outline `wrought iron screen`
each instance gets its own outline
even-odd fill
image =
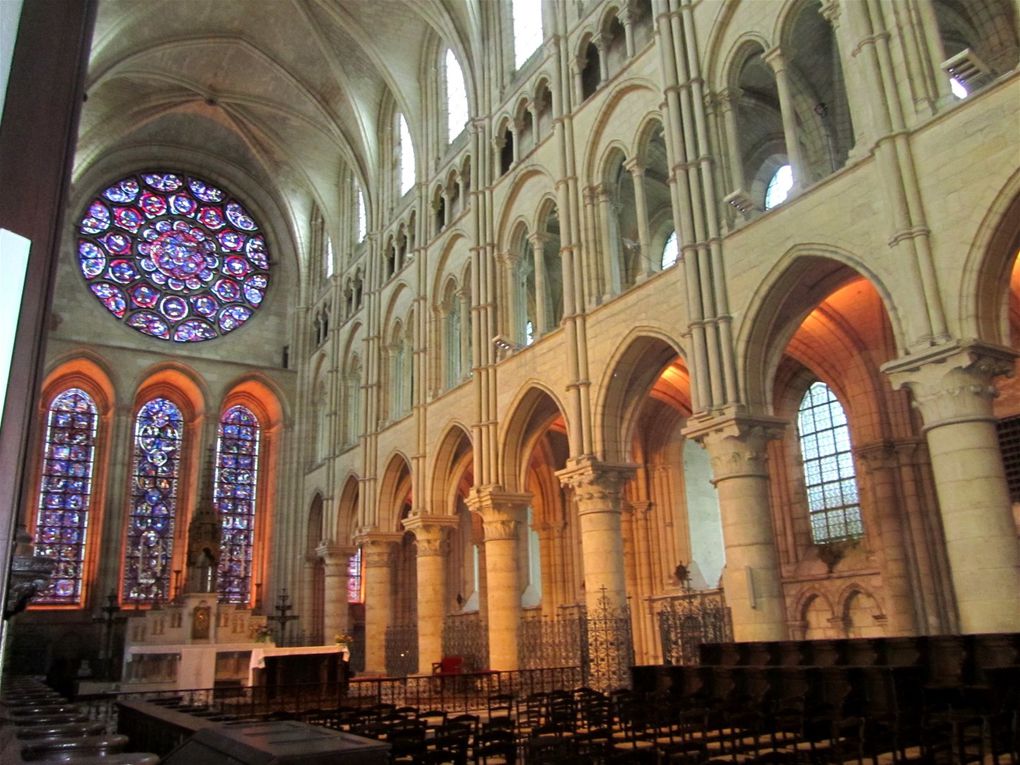
[[[654,602],[664,663],[674,665],[693,665],[699,663],[699,650],[702,643],[711,642],[729,642],[733,640],[730,610],[726,605],[722,590],[688,592],[682,595]]]
[[[443,656],[459,656],[463,658],[463,672],[479,671],[488,668],[488,637],[485,625],[481,620],[479,612],[447,616],[444,622],[443,637]]]
[[[388,627],[386,631],[386,671],[388,676],[402,676],[416,674],[418,670],[418,643],[417,626],[413,624],[407,625],[397,625]]]

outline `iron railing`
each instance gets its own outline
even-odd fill
[[[443,656],[460,656],[463,660],[463,670],[468,672],[481,670],[489,666],[488,636],[485,624],[482,620],[478,612],[448,615],[444,621],[443,636]]]
[[[723,590],[689,591],[677,596],[653,600],[652,605],[657,621],[661,643],[663,662],[668,665],[695,665],[699,663],[699,650],[702,643],[732,642],[733,634],[730,610],[726,605]]]
[[[385,636],[386,642],[386,671],[389,676],[412,675],[418,671],[418,640],[417,625],[413,624],[406,625],[392,625],[387,627]]]

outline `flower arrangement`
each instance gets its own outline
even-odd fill
[[[353,642],[353,637],[346,633],[338,633],[334,635],[334,640],[337,645],[348,646]]]
[[[253,624],[249,629],[249,636],[253,641],[262,643],[271,641],[271,632],[269,626],[264,623],[262,624]]]

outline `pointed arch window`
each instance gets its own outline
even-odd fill
[[[544,36],[542,22],[542,0],[512,0],[514,62],[516,69],[520,69],[543,42]]]
[[[785,164],[778,168],[768,183],[766,188],[764,204],[765,210],[769,210],[784,202],[788,197],[794,183],[791,165]]]
[[[824,382],[816,381],[808,389],[801,401],[798,411],[798,428],[811,527],[812,541],[819,544],[861,537],[863,533],[858,488],[846,415],[843,407],[830,388]]]
[[[399,141],[399,172],[400,194],[406,194],[414,185],[416,181],[415,156],[409,128],[405,117],[401,114],[398,119]]]
[[[258,481],[258,464],[261,430],[260,422],[253,412],[243,405],[235,405],[226,410],[220,421],[217,446],[214,502],[221,522],[221,536],[217,586],[220,602],[246,604],[250,601],[252,558],[256,517],[256,497]]]
[[[660,265],[661,269],[664,270],[671,267],[677,263],[679,255],[678,242],[676,231],[674,229],[670,234],[665,241],[661,256]]]
[[[445,57],[447,120],[447,140],[450,144],[462,133],[466,126],[469,118],[469,112],[467,96],[463,72],[456,57],[451,49],[447,49]]]
[[[123,577],[123,600],[134,603],[152,603],[169,599],[174,537],[184,424],[184,418],[178,406],[167,398],[157,397],[141,405],[135,420],[132,471],[132,497],[125,546],[125,561]]]
[[[362,603],[364,599],[362,585],[363,581],[362,572],[362,548],[358,547],[354,555],[349,558],[348,568],[347,589],[347,603]]]
[[[79,388],[68,388],[53,398],[48,410],[35,538],[36,555],[55,558],[57,562],[49,587],[34,599],[35,604],[72,605],[81,603],[84,560],[87,537],[97,432],[98,412],[95,403],[86,391]]]
[[[333,276],[335,269],[335,254],[331,238],[327,236],[325,244],[324,263],[325,276],[328,279]]]
[[[367,217],[363,193],[359,185],[356,188],[356,212],[357,242],[359,243],[365,240],[367,233]]]

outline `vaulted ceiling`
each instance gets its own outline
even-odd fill
[[[333,213],[338,175],[346,163],[369,187],[380,160],[379,141],[384,103],[390,93],[413,127],[421,120],[423,108],[420,76],[424,47],[437,37],[458,51],[468,69],[481,22],[479,0],[190,0],[152,4],[135,0],[99,0],[75,170],[77,180],[98,165],[127,166],[135,158],[207,157],[236,168],[279,199],[304,196]]]

